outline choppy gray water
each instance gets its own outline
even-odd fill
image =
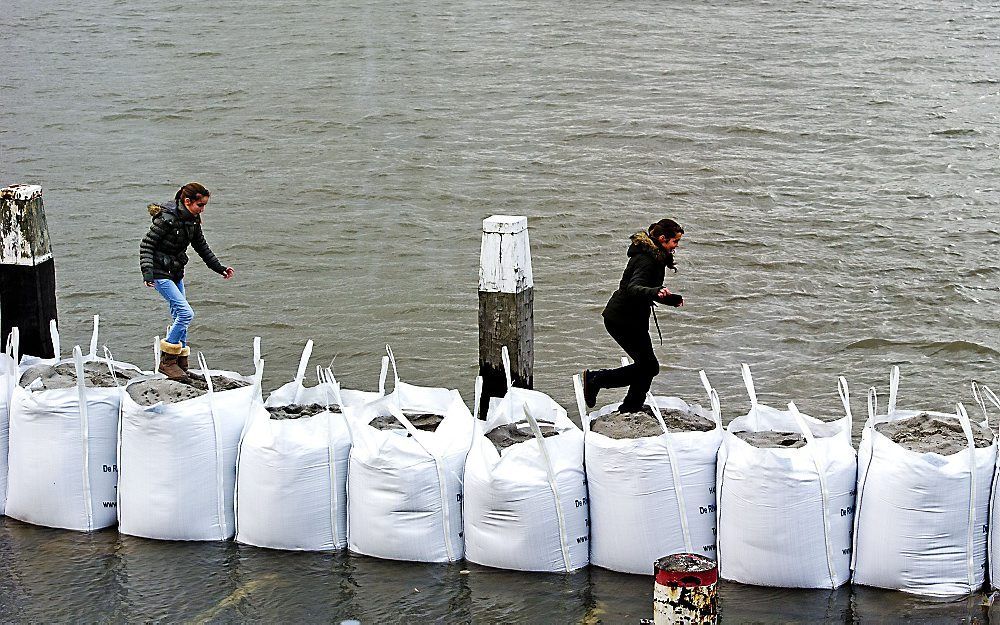
[[[0,15],[0,183],[41,183],[57,265],[63,344],[86,343],[90,316],[102,314],[103,336],[118,358],[150,367],[152,335],[164,332],[165,305],[140,283],[137,244],[148,225],[145,205],[195,178],[214,191],[206,216],[207,236],[221,259],[237,268],[237,280],[224,282],[194,262],[187,281],[197,315],[191,338],[213,366],[248,371],[252,336],[263,336],[270,389],[291,378],[303,342],[313,338],[318,362],[336,357],[335,371],[346,387],[374,388],[383,344],[392,343],[406,382],[459,388],[470,401],[477,366],[476,297],[481,220],[494,213],[528,215],[535,277],[536,385],[575,412],[570,376],[583,366],[615,364],[621,354],[601,326],[600,310],[619,279],[628,235],[662,216],[673,216],[688,230],[668,286],[686,296],[687,306],[660,314],[665,337],[655,392],[699,399],[702,367],[719,389],[727,421],[749,408],[737,365],[751,363],[762,401],[781,407],[790,399],[815,416],[841,415],[835,376],[849,377],[858,428],[865,413],[863,390],[875,384],[885,393],[890,365],[901,364],[900,406],[951,412],[959,400],[971,404],[970,380],[1000,387],[998,168],[1000,137],[1000,7],[990,2],[582,2],[265,2],[202,2],[5,0]],[[591,571],[565,577],[383,562],[351,556],[293,555],[226,545],[159,544],[104,532],[89,536],[32,528],[6,519],[0,526],[0,602],[7,620],[272,620],[632,622],[651,613],[651,579]],[[904,613],[916,621],[983,618],[972,603],[929,604],[871,590],[812,593],[725,587],[725,621],[882,622]]]

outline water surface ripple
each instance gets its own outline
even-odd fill
[[[5,0],[0,18],[0,183],[41,183],[57,265],[63,345],[87,342],[91,315],[102,314],[103,336],[118,358],[150,366],[152,335],[163,333],[164,307],[137,274],[137,242],[148,226],[145,203],[170,196],[177,184],[197,178],[214,191],[205,226],[216,253],[238,269],[237,280],[225,283],[195,263],[187,281],[198,317],[191,335],[212,366],[248,371],[252,336],[263,336],[269,389],[291,379],[303,342],[315,339],[317,363],[331,360],[345,387],[374,388],[382,345],[392,343],[404,381],[459,388],[470,401],[477,367],[476,296],[481,220],[491,214],[524,214],[529,218],[535,281],[535,385],[575,412],[570,376],[586,365],[613,365],[621,354],[600,325],[600,310],[619,279],[629,234],[663,216],[674,216],[688,230],[669,286],[688,299],[682,311],[663,310],[662,370],[653,391],[701,399],[697,370],[704,368],[720,392],[726,421],[749,409],[738,363],[751,363],[763,402],[781,406],[791,400],[816,417],[839,416],[836,376],[850,380],[857,433],[865,416],[864,391],[874,384],[885,394],[890,365],[901,364],[900,407],[953,411],[958,400],[971,404],[970,381],[1000,387],[1000,355],[997,149],[1000,144],[1000,8],[993,2],[659,2],[431,1],[410,5],[361,1],[203,2]],[[274,620],[631,622],[650,613],[651,580],[592,570],[569,576],[538,576],[480,569],[380,562],[346,555],[284,554],[228,545],[161,544],[103,533],[85,536],[33,528],[6,519],[0,526],[0,605],[7,620]],[[929,603],[871,590],[813,593],[724,587],[726,622],[768,621],[776,610],[786,622],[880,622],[902,613],[915,622],[983,619],[974,602]]]

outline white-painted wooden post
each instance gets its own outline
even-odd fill
[[[56,320],[55,268],[42,201],[42,188],[37,185],[13,185],[0,190],[0,307],[2,324],[0,334],[5,337],[13,326],[19,327],[21,352],[47,358],[54,356],[49,331],[50,320]]]
[[[506,383],[501,354],[502,347],[507,347],[510,357],[513,382],[516,386],[530,389],[533,385],[533,281],[527,225],[527,217],[495,215],[484,220],[479,277],[479,351],[480,375],[483,379],[483,390],[479,414],[484,419],[486,415],[490,397],[502,396],[506,391]]]

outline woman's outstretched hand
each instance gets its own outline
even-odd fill
[[[236,271],[231,267],[227,267],[221,275],[224,279],[228,280],[234,277]]]
[[[658,291],[657,296],[658,300],[662,303],[676,307],[684,306],[683,296],[672,294],[668,288],[664,287]]]
[[[154,282],[152,281],[144,281],[145,286],[149,287],[150,288],[154,288],[155,286]]]

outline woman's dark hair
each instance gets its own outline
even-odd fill
[[[651,238],[659,245],[658,237],[663,235],[670,239],[684,232],[683,228],[675,221],[671,219],[662,219],[649,226],[648,231]],[[666,256],[666,266],[677,272],[674,262],[673,252],[667,252],[661,249]]]
[[[184,199],[195,200],[200,196],[209,197],[211,193],[203,185],[197,182],[190,182],[179,189],[175,195],[175,207],[178,209]]]

